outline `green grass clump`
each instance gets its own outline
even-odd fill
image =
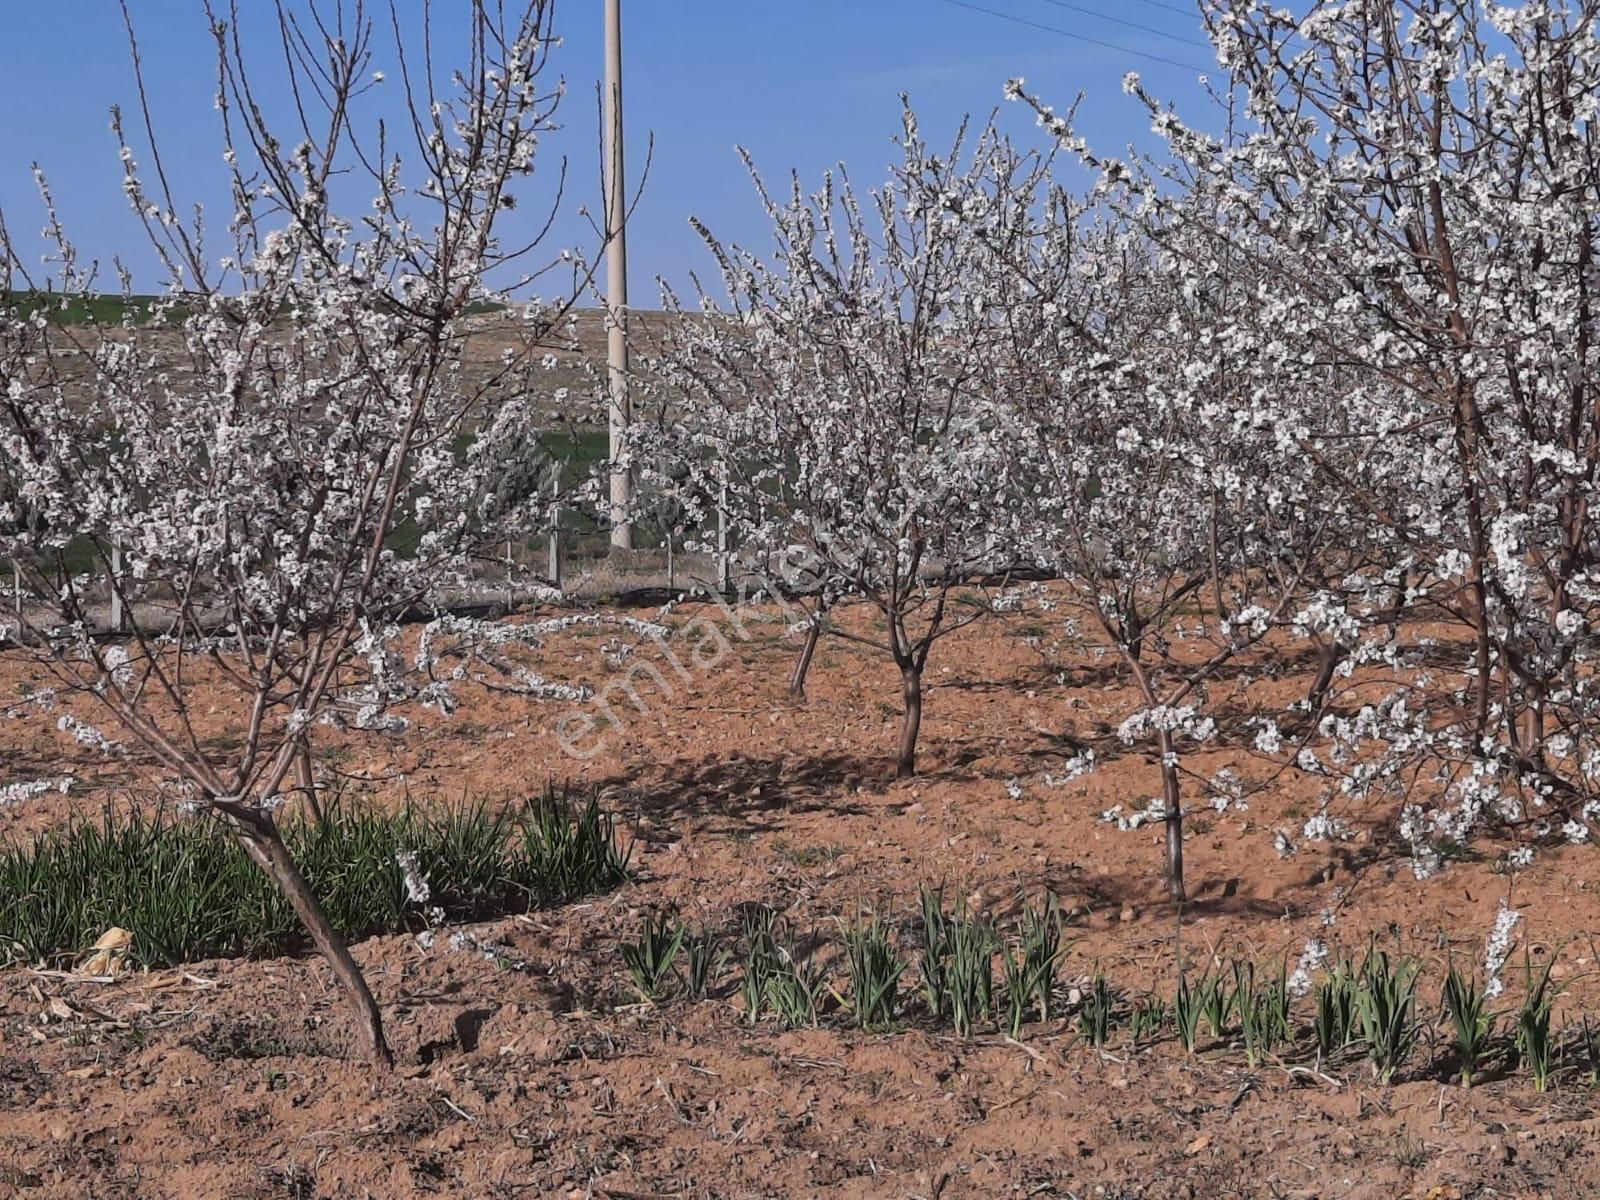
[[[1177,990],[1172,1007],[1173,1021],[1183,1048],[1190,1054],[1195,1053],[1199,1042],[1200,1023],[1205,1005],[1205,991],[1216,982],[1210,974],[1203,975],[1199,984],[1190,983],[1190,974],[1185,973],[1180,976]]]
[[[1356,1000],[1361,1033],[1375,1078],[1386,1085],[1409,1057],[1416,1044],[1420,1030],[1414,1015],[1420,966],[1414,959],[1404,958],[1392,963],[1387,952],[1374,948],[1369,950],[1360,970]]]
[[[1475,975],[1460,972],[1453,958],[1449,962],[1442,995],[1444,1010],[1453,1033],[1462,1087],[1469,1087],[1493,1040],[1496,1018],[1488,1007],[1487,987],[1480,985]]]
[[[1254,962],[1233,962],[1234,988],[1234,1009],[1239,1021],[1248,1065],[1252,1068],[1292,1037],[1291,997],[1288,989],[1286,965],[1281,962],[1275,974],[1259,977]]]
[[[1130,1034],[1136,1043],[1150,1043],[1160,1037],[1167,1024],[1170,1014],[1166,1001],[1159,995],[1149,994],[1139,998],[1134,1004],[1130,1012],[1129,1025]]]
[[[770,907],[759,906],[748,911],[742,919],[738,953],[742,976],[738,992],[744,1004],[746,1019],[753,1024],[769,1012],[788,1028],[816,1025],[828,989],[824,968],[810,955],[804,952]]]
[[[1551,981],[1551,970],[1554,964],[1553,957],[1536,972],[1529,958],[1525,957],[1526,993],[1517,1017],[1513,1046],[1517,1056],[1530,1072],[1536,1091],[1542,1093],[1547,1090],[1552,1074],[1555,1045],[1551,1035],[1551,1023],[1555,994]]]
[[[1001,947],[1006,971],[1006,993],[1010,1037],[1019,1038],[1029,1003],[1036,1004],[1038,1019],[1043,1022],[1050,1020],[1056,972],[1065,950],[1062,939],[1063,922],[1056,896],[1048,894],[1038,910],[1025,904],[1023,910],[1023,925],[1020,955],[1014,955],[1009,945]]]
[[[1315,1010],[1313,1030],[1317,1047],[1319,1065],[1328,1061],[1358,1038],[1360,1029],[1359,996],[1360,984],[1357,970],[1348,960],[1342,959],[1317,983],[1314,996]]]
[[[673,977],[675,965],[687,934],[687,928],[683,922],[666,913],[647,920],[637,940],[621,944],[620,950],[634,987],[642,1000],[653,1003],[664,995],[668,981]]]
[[[1209,968],[1193,983],[1188,972],[1181,976],[1172,1008],[1174,1021],[1182,1044],[1188,1053],[1194,1054],[1199,1044],[1201,1021],[1207,1025],[1213,1038],[1223,1037],[1229,1016],[1234,1006],[1234,997],[1229,991],[1220,971],[1214,972]]]
[[[854,923],[842,926],[856,1019],[863,1029],[884,1029],[893,1025],[898,1012],[900,980],[907,966],[895,948],[888,929],[875,917],[858,916]]]
[[[262,957],[305,952],[310,943],[288,902],[245,853],[224,822],[207,816],[182,816],[167,810],[118,812],[108,808],[98,821],[79,821],[0,849],[0,962],[58,963],[76,958],[110,926],[123,927],[133,935],[132,960],[151,968],[220,957]],[[592,799],[580,805],[556,791],[493,811],[485,804],[387,809],[347,799],[332,803],[321,823],[285,822],[284,839],[334,927],[353,940],[422,926],[427,918],[409,896],[397,855],[410,854],[430,891],[429,903],[452,921],[480,920],[615,887],[626,877],[628,852],[618,845],[614,821]]]
[[[771,981],[780,973],[781,959],[774,931],[777,919],[775,911],[765,906],[756,906],[743,915],[738,946],[738,955],[741,972],[739,993],[743,1001],[746,1019],[753,1024],[765,1013]]]
[[[1109,982],[1102,974],[1096,973],[1087,992],[1083,996],[1078,1015],[1080,1037],[1095,1049],[1102,1049],[1108,1044],[1115,1022],[1116,996]]]
[[[714,931],[703,924],[686,930],[683,942],[685,994],[692,999],[703,999],[709,996],[717,984],[722,968],[729,956],[729,952]]]
[[[958,1037],[970,1037],[975,1025],[987,1019],[992,1011],[994,995],[993,957],[1001,946],[991,923],[969,914],[964,901],[958,901],[952,914],[944,911],[943,890],[924,887],[920,890],[921,928],[921,965],[929,1012],[937,1023],[948,1019]]]

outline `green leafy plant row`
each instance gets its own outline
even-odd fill
[[[266,956],[304,952],[309,946],[294,912],[218,819],[160,809],[150,812],[106,810],[98,820],[81,821],[38,834],[29,841],[0,848],[0,962],[61,963],[75,958],[113,925],[132,933],[132,960],[152,968],[217,957]],[[555,790],[514,805],[412,805],[393,810],[348,798],[334,801],[320,822],[287,821],[284,836],[306,879],[340,933],[354,939],[419,927],[427,918],[408,892],[399,857],[404,854],[430,889],[429,903],[452,921],[479,920],[610,889],[626,879],[629,851],[620,845],[614,820],[591,799],[581,802]]]
[[[1322,1069],[1347,1069],[1364,1057],[1374,1078],[1383,1083],[1417,1070],[1454,1077],[1470,1087],[1488,1064],[1526,1071],[1537,1091],[1545,1091],[1564,1064],[1585,1063],[1591,1080],[1600,1080],[1600,1029],[1585,1019],[1581,1030],[1556,1031],[1552,1020],[1557,994],[1550,967],[1526,963],[1524,996],[1503,1033],[1489,1002],[1498,991],[1448,960],[1436,1017],[1423,1009],[1419,997],[1424,961],[1371,945],[1358,962],[1343,957],[1295,985],[1282,959],[1267,966],[1237,958],[1180,974],[1175,993],[1128,995],[1096,968],[1075,987],[1060,981],[1062,962],[1071,948],[1057,901],[1048,894],[1038,906],[1022,903],[1019,922],[1008,934],[961,902],[947,907],[941,890],[922,888],[916,915],[901,931],[875,913],[840,921],[833,954],[823,933],[798,938],[775,911],[762,905],[744,914],[729,949],[709,926],[690,926],[669,912],[648,916],[637,940],[619,947],[636,994],[652,1004],[669,996],[734,998],[750,1024],[771,1016],[787,1027],[814,1025],[829,1016],[874,1032],[916,1025],[947,1028],[963,1039],[985,1031],[1020,1039],[1030,1018],[1048,1024],[1099,1050],[1122,1036],[1136,1050],[1171,1037],[1189,1054],[1241,1052],[1246,1065],[1298,1060]],[[739,973],[723,990],[723,972],[731,963]],[[838,990],[829,982],[830,967],[838,974]]]

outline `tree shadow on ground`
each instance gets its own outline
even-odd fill
[[[892,787],[893,756],[847,753],[753,755],[734,752],[623,770],[593,782],[600,791],[614,795],[611,805],[643,818],[637,836],[646,841],[673,842],[690,823],[700,835],[745,838],[786,834],[792,819],[808,814],[882,819],[902,814],[918,800],[913,786]],[[1366,844],[1319,847],[1301,872],[1262,895],[1248,873],[1231,877],[1207,873],[1201,860],[1191,864],[1188,900],[1180,904],[1167,900],[1156,862],[1146,871],[1102,872],[1074,862],[1049,863],[1018,877],[1015,889],[991,891],[988,912],[999,919],[1020,919],[1023,905],[1039,903],[1044,892],[1054,893],[1078,912],[1073,924],[1118,919],[1131,908],[1129,920],[1143,927],[1224,917],[1254,925],[1306,917],[1327,905],[1329,880],[1339,877],[1346,897],[1397,864],[1403,853],[1386,831],[1388,816],[1374,814],[1359,824],[1370,825]],[[969,784],[993,778],[962,769],[982,752],[982,739],[940,741],[935,762],[911,784]],[[1045,757],[1083,748],[1083,742],[1052,739],[1039,730],[1044,745],[1020,752],[1026,757]],[[1097,738],[1092,742],[1104,761],[1141,751]],[[937,887],[937,874],[924,882]]]
[[[971,678],[965,677],[931,679],[925,687],[929,694],[944,690],[972,693],[995,693],[1014,694],[1020,689],[1049,689],[1065,695],[1077,689],[1132,685],[1125,665],[1117,660],[1099,664],[1063,663],[1058,665],[1047,662],[1017,667],[1002,678]]]
[[[1188,899],[1180,904],[1167,898],[1158,873],[1098,873],[1091,876],[1083,868],[1067,863],[1044,879],[1060,895],[1074,893],[1087,898],[1085,917],[1109,913],[1121,919],[1124,913],[1130,923],[1172,923],[1181,916],[1184,922],[1212,916],[1246,917],[1273,921],[1302,914],[1301,904],[1281,896],[1269,898],[1248,894],[1248,882],[1240,877],[1189,877]]]
[[[782,828],[782,815],[824,811],[836,815],[867,815],[882,812],[882,805],[866,805],[857,799],[857,787],[880,787],[893,777],[893,761],[889,757],[842,754],[755,756],[733,753],[674,763],[643,772],[632,771],[595,780],[597,789],[626,793],[630,807],[657,824],[692,819],[705,822],[705,829],[712,834],[750,834]]]
[[[1290,880],[1280,882],[1270,894],[1257,894],[1250,874],[1225,875],[1191,867],[1187,880],[1188,899],[1180,903],[1168,899],[1158,866],[1153,860],[1148,871],[1101,872],[1074,861],[1052,862],[1016,878],[1016,887],[990,893],[985,911],[998,920],[1019,922],[1026,907],[1039,905],[1047,893],[1062,901],[1070,925],[1085,926],[1108,921],[1129,923],[1132,928],[1166,925],[1175,930],[1180,920],[1184,928],[1207,918],[1226,917],[1266,926],[1309,916],[1329,905],[1328,883],[1336,877],[1342,882],[1338,895],[1349,900],[1373,880],[1383,880],[1404,855],[1389,838],[1375,836],[1369,844],[1333,846]]]

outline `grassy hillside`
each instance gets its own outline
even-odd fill
[[[137,324],[145,324],[150,318],[150,314],[159,297],[153,294],[82,294],[70,295],[12,290],[6,294],[8,303],[15,304],[24,316],[43,307],[57,323],[71,326],[120,324],[128,316]],[[476,315],[501,311],[505,306],[480,300],[468,306],[468,313]]]
[[[7,303],[16,306],[23,316],[44,309],[56,322],[64,325],[119,324],[129,315],[137,325],[147,322],[157,297],[151,294],[89,294],[67,295],[13,290],[7,293]]]

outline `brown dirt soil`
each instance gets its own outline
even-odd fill
[[[1523,1073],[1489,1076],[1467,1092],[1449,1082],[1448,1047],[1428,1038],[1395,1085],[1377,1086],[1360,1060],[1314,1066],[1299,1052],[1249,1070],[1238,1047],[1129,1046],[1122,1034],[1101,1054],[1076,1041],[1071,1019],[1029,1024],[1019,1044],[986,1029],[967,1042],[921,1027],[865,1035],[834,1011],[814,1030],[745,1023],[728,978],[713,1000],[634,1004],[617,950],[650,911],[669,906],[728,930],[746,904],[774,904],[798,931],[826,934],[833,987],[845,993],[834,922],[870,905],[905,929],[923,881],[1010,921],[1024,892],[1056,891],[1072,919],[1069,982],[1102,970],[1120,989],[1172,992],[1180,914],[1162,898],[1158,829],[1121,832],[1099,818],[1114,803],[1137,809],[1159,786],[1152,757],[1110,735],[1134,706],[1130,687],[1102,654],[1059,655],[1038,643],[1047,617],[1028,612],[975,625],[933,650],[919,778],[888,783],[899,712],[895,672],[863,645],[825,641],[804,703],[784,692],[792,644],[771,620],[732,625],[714,608],[680,608],[670,619],[681,673],[648,641],[617,665],[611,630],[571,630],[536,656],[546,674],[604,685],[645,659],[657,665],[670,697],[640,679],[641,713],[617,690],[610,698],[621,732],[602,722],[570,757],[555,734],[569,707],[486,694],[394,741],[330,732],[319,765],[387,796],[517,795],[556,779],[595,787],[636,826],[636,881],[612,896],[470,928],[499,958],[393,936],[358,945],[402,1066],[384,1077],[349,1056],[346,1014],[319,959],[211,963],[99,982],[19,968],[0,975],[0,1197],[788,1196],[1369,1197],[1591,1196],[1600,1184],[1592,1090],[1573,1073],[1539,1096]],[[1284,776],[1240,813],[1194,812],[1187,848],[1191,897],[1180,926],[1188,962],[1217,951],[1291,964],[1334,908],[1333,938],[1357,951],[1372,933],[1424,957],[1436,978],[1449,949],[1475,958],[1512,881],[1484,854],[1419,885],[1389,846],[1390,811],[1351,813],[1353,839],[1279,860],[1271,839],[1314,812],[1315,787]],[[1547,851],[1513,882],[1534,962],[1557,955],[1558,1023],[1574,1025],[1593,1001],[1591,933],[1600,923],[1590,846]],[[7,780],[74,773],[77,787],[0,808],[0,836],[23,834],[149,783],[139,762],[101,765],[42,716],[1,725]],[[1300,674],[1241,690],[1232,715],[1289,701],[1306,681]],[[1101,751],[1099,770],[1059,787],[1042,780],[1085,742]],[[1193,757],[1201,776],[1232,762],[1247,779],[1268,777],[1268,763],[1220,749]],[[0,660],[3,695],[30,680],[22,664]],[[719,624],[727,651],[707,631],[682,628],[697,614]]]

